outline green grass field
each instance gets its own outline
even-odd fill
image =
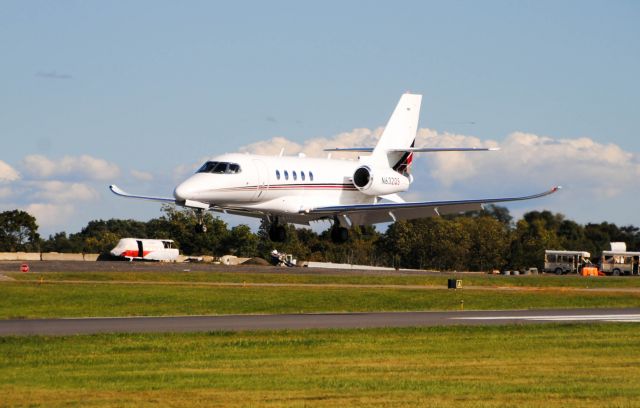
[[[584,277],[573,275],[560,276],[544,275],[512,276],[499,276],[483,274],[466,274],[444,273],[440,275],[365,275],[354,273],[306,274],[304,269],[294,269],[282,269],[282,273],[210,272],[165,272],[159,271],[137,272],[86,272],[16,273],[14,272],[4,274],[18,280],[37,280],[41,279],[58,281],[65,280],[105,281],[154,282],[189,282],[198,283],[203,282],[270,283],[327,284],[430,285],[445,286],[447,278],[457,278],[463,280],[464,285],[477,286],[524,287],[627,288],[640,288],[640,277]]]
[[[276,332],[73,336],[67,337],[0,337],[0,406],[64,407],[69,406],[97,407],[106,406],[264,406],[269,407],[432,406],[439,407],[462,406],[631,407],[640,405],[640,333],[635,324],[552,325],[345,330],[283,331]]]
[[[463,299],[465,310],[553,308],[598,307],[640,307],[640,292],[591,292],[556,289],[528,290],[457,290],[433,289],[294,287],[224,287],[191,285],[183,286],[160,284],[114,284],[88,283],[82,284],[22,282],[2,282],[0,286],[0,318],[74,317],[89,316],[149,316],[172,315],[295,313],[308,312],[398,311],[419,310],[459,310]]]

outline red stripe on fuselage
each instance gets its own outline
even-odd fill
[[[139,257],[139,251],[137,250],[126,250],[120,254],[120,256],[125,257]],[[143,257],[149,254],[152,251],[143,251]]]

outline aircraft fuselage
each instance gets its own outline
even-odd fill
[[[211,159],[208,163],[227,163],[227,169],[202,169],[177,186],[174,191],[174,196],[177,201],[191,200],[215,206],[231,208],[235,207],[250,208],[276,214],[298,214],[309,208],[339,204],[368,204],[376,202],[374,196],[364,194],[355,187],[352,180],[353,173],[362,164],[357,160],[322,159],[316,158],[281,156],[267,156],[247,154],[225,154]],[[228,170],[231,164],[238,165],[237,169]]]

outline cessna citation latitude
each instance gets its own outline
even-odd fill
[[[285,223],[308,225],[310,221],[328,220],[333,221],[331,236],[336,243],[348,240],[348,228],[354,225],[366,225],[481,210],[484,204],[525,200],[542,197],[556,192],[559,186],[543,193],[521,197],[497,198],[450,201],[406,202],[397,194],[408,190],[413,180],[410,169],[414,153],[470,152],[498,150],[494,148],[446,148],[414,147],[422,96],[409,93],[402,95],[376,146],[370,147],[333,148],[326,151],[363,153],[357,160],[344,160],[317,158],[255,155],[249,154],[224,154],[204,163],[197,172],[176,187],[171,198],[132,195],[113,185],[109,186],[113,193],[124,197],[172,203],[196,210],[199,219],[198,232],[207,232],[201,218],[204,210],[265,219],[269,225],[270,239],[282,242],[286,237]]]

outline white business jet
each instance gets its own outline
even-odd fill
[[[556,192],[559,187],[531,196],[449,201],[406,202],[397,194],[408,190],[413,178],[409,172],[414,152],[471,152],[497,150],[496,148],[446,148],[414,147],[422,96],[408,93],[402,95],[376,147],[334,148],[325,151],[364,153],[355,160],[343,160],[327,158],[309,158],[303,156],[269,156],[246,154],[224,154],[204,163],[194,174],[176,187],[171,198],[144,196],[129,194],[114,185],[109,186],[113,193],[125,197],[171,203],[197,210],[199,232],[207,232],[201,218],[205,210],[265,219],[269,225],[270,239],[281,242],[286,238],[286,223],[309,225],[310,221],[328,220],[333,221],[331,236],[336,243],[348,240],[348,228],[354,225],[366,225],[481,210],[484,204],[526,200],[542,197]]]

